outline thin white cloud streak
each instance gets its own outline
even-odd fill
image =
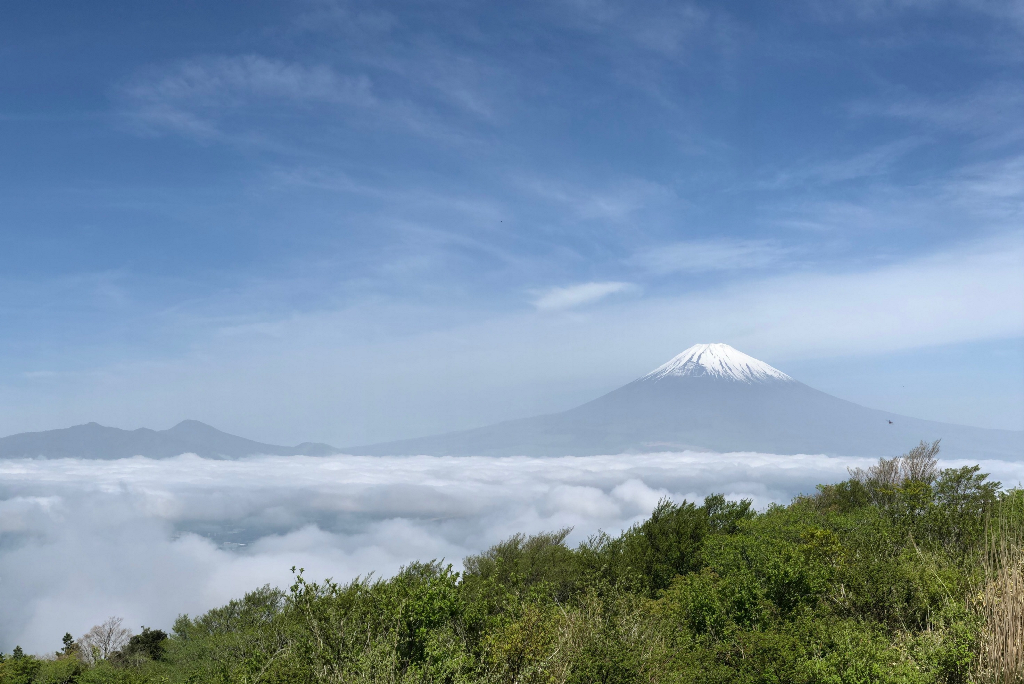
[[[191,60],[178,64],[175,68],[146,80],[140,80],[125,88],[122,93],[135,120],[150,127],[171,129],[181,133],[208,137],[216,133],[219,119],[225,112],[248,106],[259,100],[273,100],[295,104],[324,103],[367,108],[377,103],[369,78],[364,75],[343,75],[324,65],[309,66],[272,59],[256,55],[245,55]]]
[[[582,186],[550,178],[521,178],[516,181],[522,189],[535,197],[565,209],[574,220],[603,221],[611,223],[631,223],[639,212],[650,211],[652,207],[672,202],[675,198],[674,192],[667,187],[647,180],[632,178],[615,185],[599,188]]]
[[[775,265],[784,260],[792,252],[771,241],[719,239],[677,242],[642,251],[630,258],[629,262],[657,275],[665,275],[678,272],[691,273],[701,273],[764,268]]]
[[[256,54],[207,56],[149,68],[121,86],[115,93],[121,114],[135,131],[146,134],[169,132],[198,139],[296,153],[306,149],[307,134],[329,122],[315,118],[329,110],[335,123],[338,116],[369,131],[383,126],[445,141],[446,145],[475,144],[475,134],[456,126],[451,118],[469,115],[474,123],[498,124],[503,90],[512,79],[500,69],[486,67],[456,55],[435,51],[402,59],[389,55],[360,61],[365,69],[357,73],[344,73],[329,64],[287,61]],[[278,132],[265,115],[269,111],[277,116],[306,117],[306,125]],[[405,98],[383,95],[378,91],[393,92],[392,81],[404,82],[413,97]],[[317,149],[322,140],[314,134]]]
[[[1005,141],[1021,137],[1021,128],[1017,115],[1024,101],[1024,97],[1017,84],[998,81],[982,85],[974,91],[943,99],[930,99],[904,92],[896,94],[889,100],[856,102],[851,107],[851,115],[868,117],[875,116],[906,120],[935,130],[949,130],[972,134],[993,134]]]
[[[812,490],[816,484],[845,479],[847,466],[866,466],[865,460],[747,453],[724,455],[687,452],[624,456],[529,458],[479,458],[262,457],[235,461],[206,460],[187,455],[165,460],[135,458],[112,461],[56,460],[0,461],[0,596],[0,649],[9,650],[17,643],[33,652],[55,650],[65,630],[77,635],[112,613],[124,616],[129,624],[168,628],[177,614],[202,612],[265,583],[287,587],[291,565],[304,566],[312,577],[332,576],[343,581],[373,571],[386,576],[412,560],[446,559],[454,563],[516,532],[532,533],[572,526],[574,543],[601,529],[614,533],[645,517],[662,496],[696,501],[713,492],[753,499],[758,509]],[[1008,485],[1024,480],[1024,463],[984,462],[984,469]],[[247,543],[233,548],[188,531],[199,529]]]
[[[847,157],[838,157],[827,160],[808,158],[789,163],[787,167],[771,174],[770,178],[756,184],[759,188],[776,191],[798,187],[804,188],[815,185],[822,186],[872,178],[888,174],[901,159],[927,142],[925,138],[917,135],[873,147]]]
[[[537,309],[543,311],[548,311],[568,309],[596,302],[614,294],[636,290],[636,286],[632,283],[620,282],[591,282],[564,287],[553,288],[542,294],[535,300],[534,304]]]
[[[857,0],[850,2],[808,3],[813,16],[828,22],[843,21],[853,18],[864,20],[890,20],[900,14],[911,12],[929,12],[939,8],[954,6],[964,10],[1004,20],[1004,29],[1008,29],[1011,34],[1024,28],[1024,10],[1019,2],[1005,2],[1001,0],[957,0],[947,3],[930,0]]]
[[[630,3],[582,0],[569,0],[568,2],[554,3],[554,8],[567,10],[564,17],[573,27],[592,33],[607,33],[609,38],[617,43],[624,40],[630,44],[667,57],[674,57],[692,46],[694,41],[707,35],[712,16],[708,11],[693,3],[674,3],[665,11],[647,7],[645,11],[636,11],[636,5]]]

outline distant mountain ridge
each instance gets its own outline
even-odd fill
[[[614,391],[569,411],[510,421],[459,432],[344,449],[345,453],[372,455],[434,454],[441,455],[543,456],[612,454],[688,450],[720,452],[750,451],[783,454],[817,454],[878,457],[898,455],[922,440],[942,439],[942,453],[945,458],[984,459],[1024,459],[1024,432],[978,428],[923,420],[863,407],[808,387],[766,363],[721,343],[694,345],[655,370]]]
[[[499,423],[475,429],[418,438],[340,449],[325,444],[305,443],[293,447],[265,444],[225,433],[198,421],[188,419],[167,430],[122,430],[91,423],[63,429],[18,434],[0,439],[0,458],[75,458],[112,459],[141,456],[161,459],[191,452],[206,458],[239,458],[252,455],[385,455],[578,456],[690,450],[723,453],[745,451],[781,454],[816,454],[875,457],[896,455],[924,440],[941,439],[944,458],[1024,460],[1024,432],[979,428],[928,421],[867,408],[813,389],[768,364],[724,344],[697,344],[640,378],[601,397],[564,412]]]
[[[167,458],[186,453],[193,453],[206,458],[237,458],[253,455],[299,455],[320,456],[341,453],[338,449],[326,444],[305,443],[292,447],[265,444],[226,433],[196,420],[184,420],[168,430],[157,431],[146,428],[127,430],[103,426],[94,422],[62,429],[22,433],[0,438],[0,458],[67,458],[112,459],[145,456],[152,458]]]

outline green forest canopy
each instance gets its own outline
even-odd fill
[[[309,582],[299,568],[289,591],[264,587],[198,617],[179,616],[170,635],[149,628],[132,637],[112,620],[76,641],[70,634],[52,658],[27,657],[19,648],[0,662],[0,684],[39,682],[221,682],[225,683],[364,682],[581,682],[924,682],[1023,681],[1024,604],[1020,544],[1024,521],[1024,491],[991,483],[978,466],[937,470],[938,444],[922,444],[904,455],[852,473],[850,479],[759,513],[747,502],[709,496],[701,503],[661,501],[648,519],[613,537],[601,532],[572,549],[564,543],[569,530],[531,536],[517,535],[465,560],[461,574],[442,562],[412,563],[391,579],[359,578],[346,584]]]

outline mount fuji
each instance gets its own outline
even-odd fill
[[[818,454],[877,457],[899,454],[923,440],[941,439],[944,457],[971,459],[1024,459],[1024,432],[979,428],[922,420],[860,406],[806,386],[779,370],[724,344],[697,344],[642,377],[599,398],[565,412],[505,422],[472,430],[345,449],[345,453],[360,455],[451,455],[536,456],[587,455],[689,450],[721,452],[753,451],[780,454]]]

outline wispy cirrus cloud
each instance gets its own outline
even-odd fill
[[[848,109],[854,117],[873,117],[900,120],[916,125],[919,129],[933,131],[946,131],[979,136],[994,136],[1000,140],[1019,139],[1022,129],[1019,123],[1019,113],[1024,104],[1024,95],[1016,82],[997,80],[952,96],[929,96],[901,90],[889,93],[889,97],[855,101]]]
[[[1002,20],[1010,31],[1024,29],[1024,10],[1018,2],[998,0],[953,0],[946,2],[937,2],[933,0],[839,0],[834,2],[821,3],[817,2],[807,3],[810,9],[809,14],[822,20],[833,22],[854,19],[870,21],[888,20],[895,16],[934,13],[953,10]]]
[[[279,150],[292,149],[298,140],[313,140],[320,149],[323,135],[337,136],[339,121],[357,124],[362,130],[393,129],[423,137],[443,139],[449,144],[471,143],[475,137],[465,126],[499,123],[508,101],[503,94],[513,79],[485,62],[439,50],[408,56],[395,46],[396,56],[376,47],[359,60],[359,72],[347,72],[330,63],[289,61],[257,54],[203,56],[167,65],[150,66],[115,91],[122,114],[135,130],[150,133],[167,131],[194,138],[253,143]],[[302,121],[304,125],[281,127],[280,121]],[[309,149],[309,145],[298,142],[298,149]]]
[[[629,263],[657,275],[665,275],[673,273],[703,273],[719,271],[732,271],[765,268],[777,265],[794,253],[792,249],[783,247],[776,242],[763,240],[713,239],[676,242],[640,251],[629,258]]]
[[[586,185],[569,183],[549,178],[531,178],[517,181],[519,185],[528,193],[539,199],[553,204],[567,211],[572,218],[576,219],[605,221],[614,223],[627,221],[639,213],[672,201],[676,194],[666,186],[639,178],[625,178],[613,183]]]
[[[568,309],[594,303],[615,294],[635,291],[638,289],[636,285],[628,282],[613,282],[592,282],[563,287],[555,287],[541,294],[534,300],[534,306],[540,311],[554,311]]]
[[[831,159],[802,159],[791,163],[784,169],[777,171],[769,179],[756,184],[761,188],[774,191],[796,187],[823,186],[879,177],[891,172],[898,162],[910,153],[924,145],[926,141],[922,136],[913,136],[897,140],[846,156],[836,156]]]
[[[963,166],[943,176],[920,181],[913,192],[896,191],[890,185],[880,184],[871,187],[867,194],[856,199],[833,197],[822,200],[780,201],[774,208],[773,222],[778,225],[827,234],[864,237],[871,233],[882,235],[898,235],[902,231],[927,229],[933,234],[962,235],[965,225],[983,235],[1016,234],[1021,222],[1024,193],[1024,156],[1017,154]]]
[[[377,103],[370,79],[365,75],[341,74],[324,64],[309,65],[272,59],[258,55],[198,58],[182,62],[168,70],[153,73],[124,87],[121,92],[131,117],[139,124],[156,129],[169,129],[181,133],[205,136],[213,135],[217,130],[220,119],[233,111],[241,111],[267,101],[298,107],[325,104],[367,108]]]
[[[706,40],[715,19],[721,21],[721,17],[714,14],[705,7],[693,2],[661,3],[633,3],[614,0],[568,0],[552,4],[556,8],[562,10],[562,18],[573,27],[591,33],[605,33],[611,41],[626,43],[665,57],[674,57],[692,48],[694,43]]]

